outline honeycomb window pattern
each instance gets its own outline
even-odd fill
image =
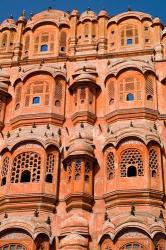
[[[108,101],[109,105],[113,104],[114,102],[114,91],[115,93],[114,88],[114,81],[110,81],[108,85]]]
[[[119,249],[122,250],[145,250],[145,247],[142,245],[138,243],[129,243],[127,244],[121,248]]]
[[[72,177],[72,167],[71,162],[69,162],[67,168],[67,178],[68,182],[70,182]]]
[[[107,155],[106,160],[107,176],[107,180],[110,180],[114,178],[115,174],[115,169],[114,154],[111,152],[110,151]]]
[[[82,164],[81,160],[76,160],[75,163],[75,180],[80,180],[81,170],[81,162]]]
[[[53,177],[54,168],[55,162],[55,155],[51,153],[50,154],[49,153],[47,157],[46,168],[46,180],[47,180],[49,176],[50,181],[48,182],[53,182],[51,180]]]
[[[23,246],[22,245],[13,243],[12,245],[12,243],[1,247],[0,246],[0,250],[25,250],[27,249]]]
[[[120,163],[120,167],[121,177],[127,177],[128,168],[131,167],[135,167],[137,171],[137,173],[136,175],[140,176],[144,176],[143,162],[141,153],[136,149],[127,149],[122,153]]]
[[[5,159],[3,161],[1,172],[1,176],[4,177],[6,177],[8,172],[9,164],[9,157],[5,157]]]
[[[5,159],[3,161],[1,171],[1,186],[5,185],[6,184],[6,180],[8,172],[9,164],[9,157],[5,157]]]
[[[152,177],[156,177],[158,172],[158,161],[157,152],[153,149],[152,148],[149,152],[149,164],[151,175]]]
[[[22,153],[16,156],[13,162],[12,172],[11,177],[11,183],[19,183],[21,180],[21,176],[23,172],[28,171],[30,172],[30,182],[38,182],[40,181],[41,163],[41,158],[39,154],[35,152],[24,152],[26,153]]]
[[[85,164],[85,181],[88,182],[90,177],[90,173],[91,165],[89,161],[88,160]]]

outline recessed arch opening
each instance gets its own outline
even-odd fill
[[[137,175],[137,170],[135,166],[132,166],[128,167],[127,173],[127,177],[136,177]]]
[[[31,178],[31,174],[30,171],[26,170],[24,171],[23,171],[21,175],[21,179],[20,182],[23,183],[30,182]]]

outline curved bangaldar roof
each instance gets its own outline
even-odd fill
[[[70,15],[67,13],[59,10],[49,9],[44,11],[43,11],[34,15],[29,19],[27,23],[26,28],[33,28],[41,23],[45,22],[49,22],[53,23],[59,27],[62,24],[70,26],[69,25],[69,19]]]
[[[16,23],[14,19],[13,18],[9,18],[5,20],[1,23],[0,28],[1,29],[6,29],[4,28],[11,29],[15,29],[16,31]]]
[[[87,10],[83,12],[80,16],[79,21],[84,22],[82,21],[88,20],[92,21],[97,19],[97,16],[95,12],[89,9],[87,9]]]
[[[152,16],[148,14],[142,12],[132,11],[127,11],[129,12],[125,12],[112,17],[108,22],[108,24],[114,23],[118,23],[124,20],[125,19],[133,18],[137,19],[141,21],[144,20],[148,20],[152,21]]]

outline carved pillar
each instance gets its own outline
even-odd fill
[[[161,43],[161,37],[162,25],[159,18],[155,18],[153,21],[154,35],[155,51],[155,60],[162,60],[163,56],[163,51],[162,51],[163,49]]]
[[[69,46],[70,55],[74,55],[75,53],[75,49],[77,41],[77,24],[78,12],[77,10],[73,10],[70,17],[70,24],[71,26],[70,31]]]
[[[98,28],[99,32],[98,45],[98,52],[99,54],[103,54],[107,49],[107,27],[108,15],[106,11],[102,11],[99,13],[98,20]]]
[[[25,16],[25,12],[24,10],[22,14],[19,18],[17,24],[17,31],[15,45],[14,50],[14,54],[13,61],[18,61],[21,56],[22,50],[22,42],[21,44],[22,37],[22,33],[24,26],[26,22]]]

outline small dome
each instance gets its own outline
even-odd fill
[[[90,21],[95,20],[97,19],[97,17],[96,13],[89,9],[86,10],[86,11],[81,14],[79,19],[82,23],[84,20],[92,20]]]
[[[73,245],[74,247],[78,246],[82,246],[87,247],[88,245],[88,239],[80,235],[75,233],[71,233],[60,241],[60,248],[67,246],[68,246],[68,247]]]
[[[82,82],[90,82],[88,81],[92,82],[96,82],[96,77],[94,75],[86,73],[83,73],[81,74],[75,78],[75,81],[79,82],[77,81]]]
[[[98,15],[98,17],[109,17],[108,12],[105,10],[101,10]]]
[[[72,227],[76,228],[77,227],[83,227],[88,228],[89,224],[88,226],[88,221],[84,218],[82,216],[76,215],[75,214],[65,220],[62,224],[62,227],[60,228],[65,228]]]
[[[15,23],[14,19],[10,18],[5,20],[0,24],[3,26],[10,25],[8,24],[12,25],[15,25]]]
[[[155,24],[160,23],[160,18],[157,17],[153,19],[153,23]]]
[[[78,139],[74,141],[73,142],[69,147],[68,154],[69,155],[75,155],[86,154],[92,157],[94,157],[93,151],[93,147],[88,143],[83,140],[85,139]]]
[[[79,15],[79,11],[76,9],[75,9],[71,12],[70,16],[78,16]]]

